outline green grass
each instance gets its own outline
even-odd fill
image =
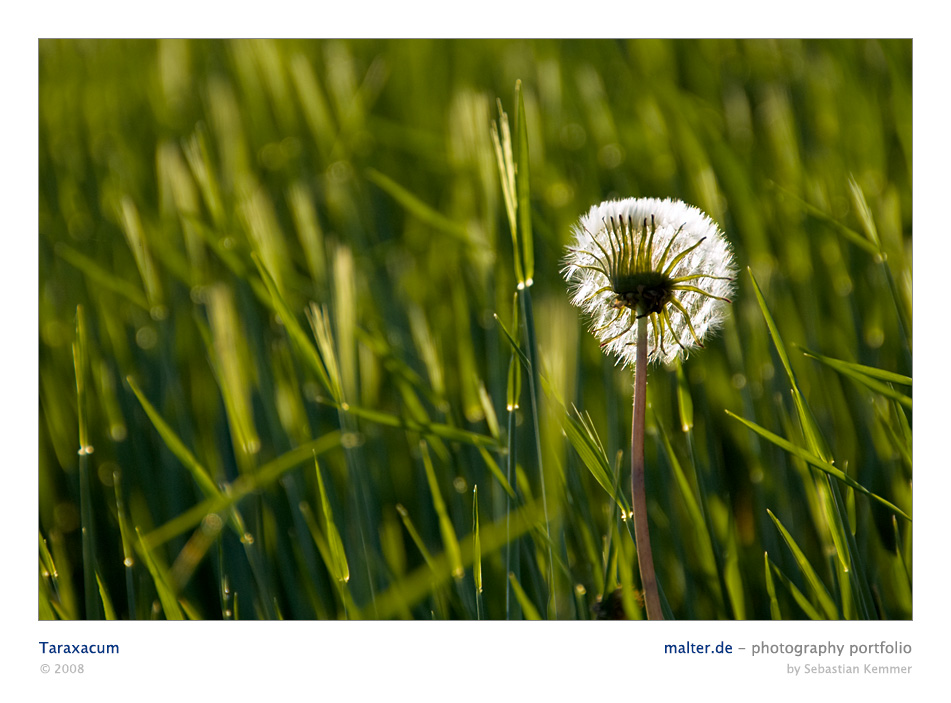
[[[589,619],[607,611],[643,618],[628,506],[631,372],[614,367],[569,303],[559,264],[574,221],[593,204],[612,197],[669,196],[695,204],[717,220],[733,244],[742,275],[725,330],[679,367],[650,370],[646,462],[652,543],[665,613],[679,619],[910,619],[912,611],[911,41],[60,41],[39,42],[39,618]]]

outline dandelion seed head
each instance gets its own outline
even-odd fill
[[[634,366],[636,359],[636,318],[647,317],[648,360],[668,363],[703,345],[702,339],[722,326],[734,288],[736,270],[731,247],[716,223],[700,210],[675,199],[631,198],[594,205],[573,229],[573,239],[564,262],[563,273],[571,288],[571,301],[590,317],[592,333],[600,340],[603,350],[614,354],[622,364]]]

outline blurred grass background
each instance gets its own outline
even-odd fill
[[[706,210],[732,240],[742,272],[730,320],[721,334],[680,368],[652,368],[649,378],[647,480],[653,549],[668,614],[678,618],[911,618],[911,443],[911,41],[507,41],[40,40],[39,45],[39,618],[642,618],[631,530],[627,524],[631,375],[604,356],[569,303],[559,265],[573,222],[593,204],[612,197],[675,197]]]

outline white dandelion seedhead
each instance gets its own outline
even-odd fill
[[[571,302],[591,316],[593,334],[600,340],[602,349],[613,353],[625,364],[634,365],[636,360],[636,322],[638,317],[648,317],[647,332],[648,361],[670,362],[693,348],[702,347],[703,337],[720,326],[733,293],[736,271],[731,248],[716,224],[698,208],[670,199],[630,198],[619,201],[607,201],[592,207],[573,229],[574,241],[565,260],[563,273],[572,288]]]

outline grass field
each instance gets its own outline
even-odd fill
[[[740,272],[730,317],[721,332],[681,366],[650,368],[645,462],[651,539],[665,614],[678,619],[910,619],[912,612],[912,41],[251,41],[39,41],[39,619],[588,619],[609,616],[644,617],[629,508],[632,373],[607,358],[570,301],[560,269],[574,222],[596,202],[633,196],[679,198],[708,212],[731,240]]]

